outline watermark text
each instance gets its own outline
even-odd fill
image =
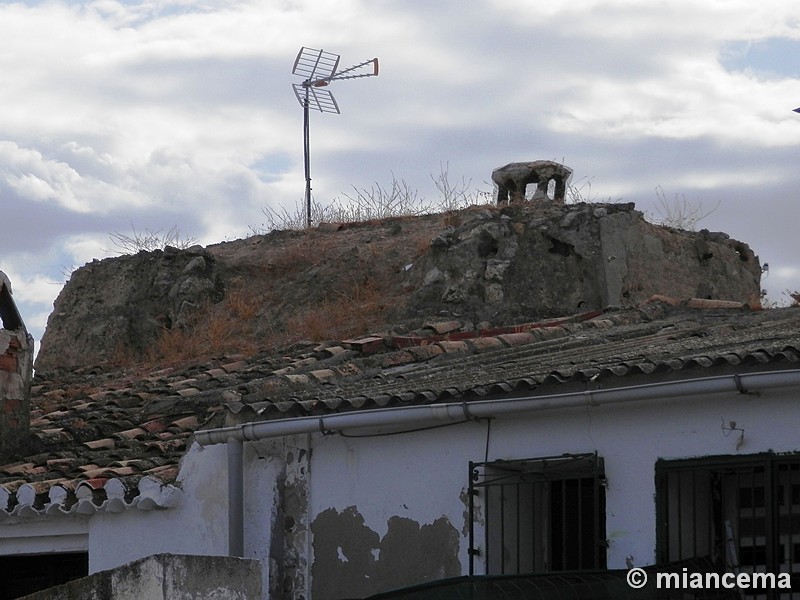
[[[737,573],[693,572],[684,567],[681,572],[657,572],[653,573],[657,589],[791,589],[791,578],[789,573]],[[648,573],[640,568],[631,568],[627,574],[627,582],[631,588],[640,589],[646,586],[648,582]]]

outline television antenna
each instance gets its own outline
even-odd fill
[[[311,188],[309,134],[309,109],[313,108],[322,113],[340,113],[339,107],[330,91],[321,89],[336,80],[378,76],[378,59],[374,58],[339,71],[338,68],[340,55],[305,47],[301,47],[294,63],[292,73],[305,78],[301,83],[292,83],[296,97],[303,108],[304,120],[303,128],[304,142],[305,195],[307,226],[311,227]]]

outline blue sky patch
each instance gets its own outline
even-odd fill
[[[720,62],[728,71],[751,71],[755,73],[771,77],[800,78],[800,40],[776,37],[754,42],[732,42],[725,44],[721,51]]]

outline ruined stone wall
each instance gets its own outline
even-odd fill
[[[441,233],[432,245],[432,251],[414,266],[413,285],[415,291],[408,309],[431,313],[436,306],[450,314],[493,324],[521,322],[534,319],[561,316],[612,306],[636,306],[657,293],[683,299],[695,297],[739,301],[758,306],[761,268],[757,257],[746,244],[730,239],[726,234],[669,230],[646,222],[632,204],[577,204],[562,206],[542,204],[510,206],[498,212],[487,209],[470,221]]]
[[[30,419],[30,389],[32,373],[33,339],[27,331],[11,296],[11,287],[8,278],[0,270],[0,338],[0,458],[13,455],[28,438]]]
[[[218,301],[223,295],[222,283],[217,272],[214,257],[199,245],[185,250],[171,248],[94,261],[76,270],[55,301],[36,361],[37,372],[48,372],[55,369],[91,366],[114,358],[116,353],[141,354],[162,329],[180,326],[202,303]]]
[[[760,262],[748,246],[721,233],[679,231],[649,224],[632,204],[562,204],[539,200],[499,207],[483,206],[446,214],[313,229],[301,232],[278,232],[208,247],[148,252],[90,263],[74,272],[55,303],[35,366],[39,374],[58,369],[92,366],[121,357],[142,358],[164,330],[184,325],[197,307],[235,296],[246,302],[214,305],[237,322],[237,337],[252,331],[251,346],[265,344],[266,334],[282,334],[281,344],[317,336],[332,321],[370,313],[369,326],[378,331],[401,327],[416,328],[433,319],[454,318],[474,329],[516,324],[615,306],[635,306],[658,294],[683,299],[697,297],[760,304]],[[320,327],[297,328],[316,319]],[[362,335],[372,331],[358,330],[344,335]]]

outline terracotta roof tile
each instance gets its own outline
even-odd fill
[[[171,422],[169,427],[175,427],[181,430],[188,430],[193,431],[197,428],[199,424],[199,420],[197,416],[193,414]]]
[[[429,328],[438,334],[445,334],[450,333],[454,331],[460,330],[463,326],[461,322],[453,320],[451,321],[433,323],[425,325],[425,328]]]
[[[444,349],[438,344],[428,344],[414,347],[409,347],[407,351],[414,357],[415,361],[425,361],[444,353]]]
[[[202,392],[198,388],[190,387],[191,388],[178,389],[177,394],[183,397],[193,396]]]
[[[516,333],[501,334],[496,337],[508,346],[518,346],[531,343],[536,340],[532,333],[528,332],[520,332]]]
[[[166,386],[171,389],[176,390],[192,387],[193,385],[197,383],[197,379],[193,378],[187,379],[182,379],[178,381],[170,382]]]
[[[465,341],[448,340],[445,340],[437,342],[437,346],[441,348],[446,352],[462,352],[467,351],[469,347]]]
[[[337,376],[337,373],[330,369],[319,369],[312,371],[308,374],[316,380],[320,382],[324,382],[329,381],[333,379]]]
[[[500,339],[496,337],[483,337],[469,340],[468,344],[470,344],[474,349],[479,350],[484,350],[498,348],[503,348],[504,345]]]
[[[85,446],[93,450],[100,449],[107,449],[114,448],[116,444],[115,440],[111,438],[105,438],[103,439],[84,442],[84,446]]]
[[[383,337],[375,336],[356,339],[346,340],[342,342],[343,346],[353,349],[363,354],[373,354],[381,351],[385,346],[385,342]]]
[[[249,362],[242,360],[237,361],[221,365],[221,369],[225,371],[226,373],[230,373],[243,370],[249,366]]]
[[[320,358],[326,358],[343,355],[349,352],[347,349],[342,346],[338,345],[335,345],[322,348],[318,351]]]
[[[131,439],[142,438],[147,436],[149,432],[145,429],[141,427],[137,427],[118,432],[119,433],[113,434],[120,439]]]
[[[368,336],[335,344],[297,346],[292,353],[221,357],[206,364],[164,368],[147,374],[80,369],[55,381],[35,380],[32,389],[32,435],[37,453],[8,459],[0,467],[0,517],[89,513],[100,511],[146,510],[173,505],[181,491],[174,485],[180,460],[195,430],[250,419],[271,419],[410,404],[420,404],[523,393],[592,380],[686,372],[687,377],[718,368],[747,368],[769,363],[797,368],[800,363],[800,308],[755,312],[711,303],[680,304],[655,301],[639,308],[590,313],[542,322],[475,331],[451,330],[443,336],[429,330],[402,336]]]

